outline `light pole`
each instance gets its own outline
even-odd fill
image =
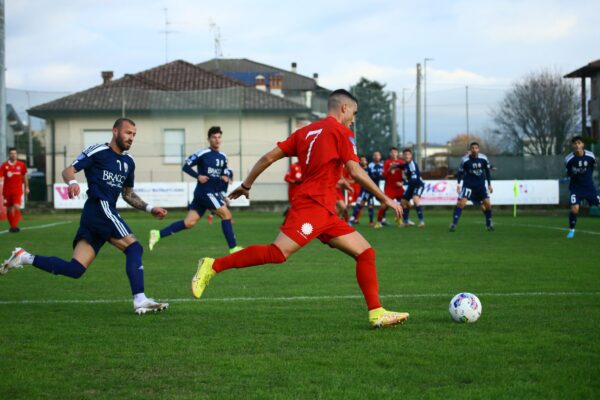
[[[402,88],[402,147],[406,148],[406,144],[405,125],[405,91],[409,89],[405,88]]]
[[[469,135],[470,137],[469,130],[469,89],[468,85],[465,87],[466,91],[466,126],[467,142],[469,142]]]
[[[434,60],[431,58],[425,58],[424,61],[423,75],[424,93],[424,145],[424,152],[423,157],[426,158],[427,156],[428,131],[427,128],[427,62]]]

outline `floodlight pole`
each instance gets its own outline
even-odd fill
[[[424,157],[426,157],[427,151],[428,136],[427,121],[427,61],[433,61],[433,58],[424,58],[423,77],[423,87],[424,85],[423,91],[424,105],[423,109],[424,117]]]
[[[423,162],[422,143],[421,120],[422,122],[421,113],[421,64],[417,62],[416,85],[416,130],[417,152],[417,161],[421,170],[423,170]]]
[[[408,88],[402,88],[402,146],[406,148],[406,141],[405,122],[405,92]]]
[[[6,98],[5,71],[5,0],[0,0],[0,160],[5,160],[7,157],[7,121]]]

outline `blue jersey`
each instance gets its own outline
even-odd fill
[[[411,159],[411,161],[403,165],[404,174],[409,186],[420,186],[424,184],[424,183],[421,177],[419,169],[415,161]]]
[[[483,154],[479,153],[477,157],[473,157],[469,154],[462,159],[457,175],[458,185],[464,180],[464,187],[473,188],[485,187],[486,180],[489,186],[491,183],[490,164],[487,157]]]
[[[197,179],[201,175],[208,176],[209,180],[203,184],[198,181],[195,192],[202,193],[216,193],[222,191],[222,186],[223,180],[220,178],[225,175],[224,172],[227,167],[227,158],[225,154],[219,151],[214,150],[210,148],[206,148],[198,151],[187,158],[182,170]],[[197,170],[192,169],[196,166]]]
[[[233,172],[231,169],[227,168],[223,171],[223,176],[229,177],[228,178],[228,182],[225,182],[225,181],[221,179],[221,188],[220,192],[227,193],[229,184],[232,182],[233,178]]]
[[[570,180],[569,189],[572,191],[586,191],[595,190],[592,175],[596,160],[594,155],[591,151],[585,150],[583,156],[578,156],[573,152],[567,155],[565,159],[565,167]]]
[[[371,179],[378,185],[380,181],[383,177],[383,170],[384,166],[383,162],[376,163],[374,162],[370,162],[366,168],[367,169],[365,169]]]
[[[80,154],[72,164],[76,171],[84,170],[88,185],[87,195],[90,200],[106,200],[110,206],[115,207],[119,196],[124,187],[134,187],[134,180],[135,162],[131,155],[126,152],[119,154],[115,152],[106,144],[97,144],[89,147]]]

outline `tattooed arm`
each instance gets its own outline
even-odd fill
[[[148,204],[144,201],[133,191],[133,187],[124,187],[122,193],[123,200],[131,206],[137,209],[146,211]],[[167,211],[165,209],[158,207],[154,207],[150,210],[147,210],[150,212],[156,217],[160,219],[164,218],[167,214]]]

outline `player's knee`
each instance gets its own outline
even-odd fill
[[[375,252],[373,248],[369,247],[356,256],[356,260],[361,262],[368,261],[373,261],[374,263],[375,257]]]
[[[124,252],[126,255],[137,254],[140,258],[143,254],[143,246],[137,241],[135,241],[126,248],[125,248]]]
[[[184,221],[184,225],[186,229],[189,229],[194,227],[198,221],[198,219],[185,219]]]

